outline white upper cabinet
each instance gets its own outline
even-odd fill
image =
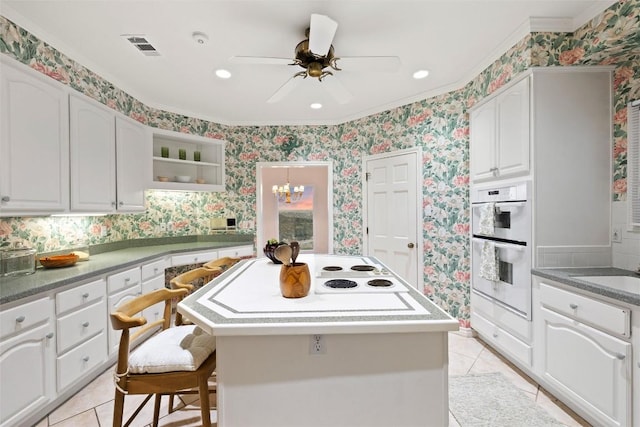
[[[494,97],[471,111],[470,116],[470,125],[471,181],[477,182],[529,174],[530,162],[529,156],[530,148],[530,89],[530,77],[523,79]]]
[[[0,216],[14,216],[24,214],[46,214],[62,212],[68,209],[69,197],[69,172],[68,97],[66,92],[48,77],[40,76],[20,64],[14,64],[4,60],[0,62]]]
[[[152,165],[150,158],[152,151],[152,144],[151,133],[147,127],[125,117],[116,116],[116,123],[117,195],[117,210],[121,212],[139,212],[145,210],[144,190],[149,188]]]
[[[116,208],[116,162],[115,139],[115,114],[80,96],[70,95],[70,148],[71,170],[71,211],[101,212],[113,212]]]
[[[144,190],[149,184],[151,144],[150,135],[144,126],[128,119],[119,116],[113,111],[83,96],[70,95],[70,147],[71,169],[71,210],[75,212],[95,212],[108,213],[144,211]]]

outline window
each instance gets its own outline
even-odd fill
[[[303,194],[300,200],[292,203],[287,203],[283,201],[278,201],[279,239],[287,242],[298,241],[300,245],[300,250],[313,250],[313,187],[305,185]]]
[[[636,100],[628,105],[628,120],[627,175],[627,201],[629,212],[629,222],[631,226],[640,227],[640,100]]]

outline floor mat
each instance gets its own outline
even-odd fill
[[[449,408],[454,417],[462,427],[490,426],[495,427],[550,427],[563,425],[554,419],[542,409],[536,406],[534,401],[506,379],[501,373],[488,373],[449,377],[449,389],[450,393]]]

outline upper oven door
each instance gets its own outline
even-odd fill
[[[513,241],[524,242],[529,242],[531,237],[530,204],[526,201],[518,201],[514,202],[495,202],[493,212],[493,233],[481,233],[480,223],[484,207],[488,203],[476,203],[472,204],[472,235],[492,237]]]

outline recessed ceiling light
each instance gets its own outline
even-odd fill
[[[322,108],[322,104],[318,103],[312,103],[311,105],[310,103],[310,108],[315,109],[320,109]]]
[[[231,73],[227,70],[223,69],[217,69],[215,72],[216,76],[223,79],[227,79],[231,77]]]
[[[427,70],[419,70],[413,73],[413,78],[416,79],[421,79],[426,77],[429,75],[429,71]]]

